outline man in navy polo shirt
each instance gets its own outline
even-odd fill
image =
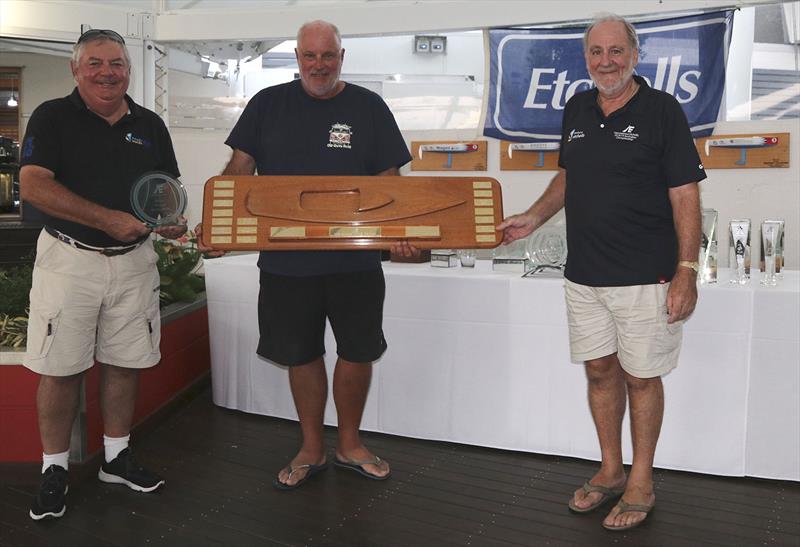
[[[651,470],[663,414],[662,376],[677,366],[683,321],[693,312],[697,300],[696,277],[701,224],[698,182],[706,178],[682,109],[671,95],[649,88],[645,80],[632,74],[638,61],[638,39],[632,25],[610,13],[595,20],[584,33],[585,60],[596,89],[574,95],[565,107],[558,172],[542,196],[524,213],[510,217],[497,227],[504,230],[504,244],[527,236],[565,206],[569,254],[564,275],[572,361],[585,363],[589,403],[601,446],[601,469],[574,494],[568,505],[574,513],[587,513],[622,495],[602,524],[605,528],[619,532],[641,524],[655,503]],[[629,478],[625,476],[622,459],[621,428],[627,397],[630,403],[633,462]]]
[[[104,482],[125,485],[136,491],[151,492],[165,484],[163,479],[141,467],[134,459],[128,445],[140,369],[154,366],[160,359],[159,276],[149,228],[133,216],[130,195],[133,184],[142,174],[156,170],[179,176],[171,140],[163,121],[154,113],[134,103],[126,94],[130,79],[130,58],[122,37],[114,31],[94,29],[83,33],[75,44],[70,65],[77,87],[70,96],[45,102],[35,109],[28,124],[22,150],[21,197],[44,213],[46,226],[39,237],[33,279],[25,366],[40,375],[37,406],[43,453],[42,481],[29,513],[34,520],[62,517],[66,509],[67,475],[71,431],[79,406],[79,390],[84,373],[98,361],[101,365],[100,402],[104,431],[104,461],[97,476]],[[156,228],[158,234],[173,238],[184,234],[186,226]]]
[[[336,339],[338,357],[333,376],[333,396],[338,416],[338,439],[333,464],[374,480],[390,478],[390,464],[367,449],[360,440],[359,429],[371,379],[372,364],[387,348],[381,328],[385,287],[379,251],[335,250],[327,251],[262,251],[258,262],[260,273],[258,355],[289,368],[289,381],[302,432],[301,449],[277,475],[272,484],[279,490],[294,490],[329,466],[322,427],[329,386],[323,358],[325,322],[328,318]],[[223,175],[301,175],[396,176],[411,157],[392,114],[378,94],[339,79],[344,55],[338,28],[322,20],[305,23],[298,31],[296,54],[301,79],[260,90],[249,102],[226,142],[234,151]],[[405,242],[394,245],[393,251],[406,257],[420,252]],[[201,245],[199,249],[215,257],[223,253]]]

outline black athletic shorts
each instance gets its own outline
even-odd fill
[[[261,270],[258,309],[260,337],[257,354],[281,365],[292,366],[306,364],[325,354],[324,337],[326,318],[330,321],[337,345],[337,354],[344,360],[359,363],[372,362],[379,358],[387,348],[382,329],[383,304],[385,293],[385,280],[381,269],[303,277],[275,275]]]

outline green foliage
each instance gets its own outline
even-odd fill
[[[196,299],[197,295],[205,290],[204,278],[194,273],[202,255],[196,248],[196,238],[191,231],[177,240],[160,239],[154,242],[154,247],[159,257],[157,264],[161,280],[160,295],[161,308],[174,302],[192,302]]]
[[[32,281],[33,264],[28,264],[16,266],[0,266],[0,346],[22,349],[25,345],[27,333],[29,297]]]
[[[0,318],[4,315],[13,317],[22,316],[27,316],[26,310],[29,305],[29,296],[32,280],[32,275],[33,267],[31,263],[25,265],[6,267],[0,266]]]
[[[27,335],[28,315],[27,310],[24,311],[25,315],[13,317],[4,313],[0,313],[0,346],[5,347],[10,347],[16,349],[24,349]]]
[[[157,265],[161,279],[160,296],[161,308],[174,302],[193,302],[205,288],[204,278],[194,273],[202,254],[196,249],[196,238],[191,231],[177,240],[159,239],[153,243],[159,258]],[[0,346],[21,349],[25,346],[27,332],[29,297],[32,281],[33,264],[9,267],[0,267]]]

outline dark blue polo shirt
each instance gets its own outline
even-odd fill
[[[21,165],[37,165],[52,171],[57,181],[79,196],[110,209],[133,213],[130,201],[131,187],[140,176],[151,171],[163,171],[178,177],[179,173],[171,140],[165,124],[155,113],[138,105],[126,95],[130,112],[112,126],[102,118],[88,109],[76,89],[69,96],[44,102],[34,110],[28,123],[22,149]],[[106,233],[88,226],[44,214],[46,224],[88,245],[104,247],[130,244],[113,239]]]
[[[567,223],[568,254],[565,277],[576,283],[592,286],[623,286],[661,283],[672,279],[676,267],[678,246],[668,189],[703,180],[706,176],[692,139],[685,114],[676,99],[669,94],[650,88],[642,78],[634,76],[641,87],[627,105],[605,117],[597,102],[598,90],[594,89],[574,95],[566,105],[563,120],[559,165],[566,170],[565,208]]]

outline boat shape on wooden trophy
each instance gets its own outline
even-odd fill
[[[502,238],[495,228],[503,219],[501,187],[496,180],[488,177],[368,177],[300,176],[217,176],[206,181],[203,207],[204,243],[222,250],[330,249],[388,249],[395,241],[406,240],[419,248],[492,248],[498,246]]]

